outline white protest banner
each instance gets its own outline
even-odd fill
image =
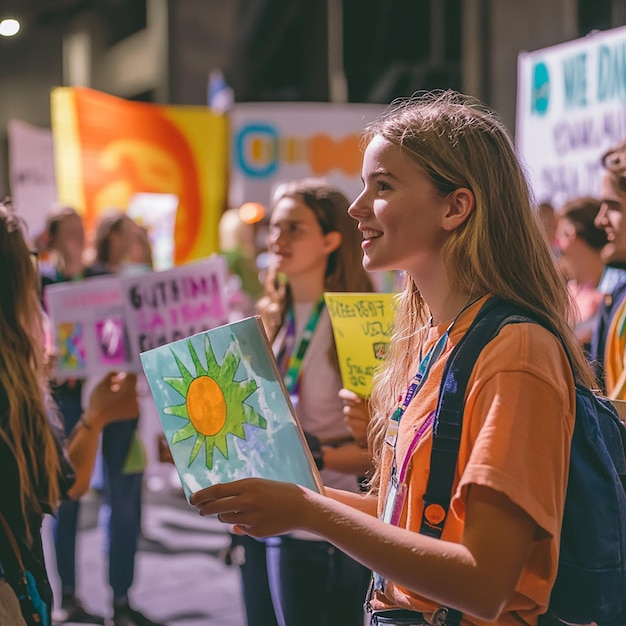
[[[35,237],[44,230],[46,217],[56,200],[56,192],[52,134],[50,129],[36,127],[19,120],[11,119],[8,123],[9,172],[12,202],[15,210],[27,223],[30,237]]]
[[[174,263],[174,234],[177,208],[179,203],[178,197],[174,194],[152,193],[136,193],[130,200],[126,211],[127,215],[141,227],[146,229],[152,253],[153,266],[155,270],[163,270],[170,269]]]
[[[44,295],[52,326],[57,353],[55,361],[55,376],[60,379],[67,378],[83,378],[89,375],[115,370],[131,370],[128,336],[126,330],[121,284],[118,276],[92,277],[83,281],[54,284],[46,287]]]
[[[367,123],[372,122],[385,107],[381,105],[282,102],[278,103],[253,103],[235,104],[231,116],[231,177],[229,198],[232,206],[237,206],[249,201],[260,202],[269,208],[273,191],[279,183],[310,176],[323,177],[343,191],[351,200],[363,189],[360,177],[362,155],[359,146],[360,135]]]
[[[225,257],[214,255],[208,258],[164,271],[121,276],[121,281],[126,322],[132,359],[135,366],[140,367],[139,354],[143,352],[212,328],[227,322],[228,310],[225,292],[227,266]]]
[[[593,33],[583,38],[533,52],[520,54],[518,58],[518,83],[516,140],[518,152],[527,167],[531,185],[537,202],[549,201],[558,209],[568,200],[581,195],[598,196],[602,171],[600,157],[607,148],[626,139],[626,26],[612,30]]]
[[[82,378],[112,370],[141,371],[139,353],[227,323],[228,313],[224,287],[228,265],[223,257],[215,255],[206,259],[160,272],[147,272],[89,278],[83,281],[62,283],[47,286],[45,290],[46,307],[51,319],[57,355],[55,362],[55,375],[59,378]]]

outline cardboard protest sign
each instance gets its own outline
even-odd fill
[[[330,317],[336,344],[342,378],[345,387],[366,398],[371,392],[373,374],[384,359],[392,333],[394,313],[393,293],[336,293],[326,292],[324,296]]]
[[[250,477],[259,477],[296,483],[321,492],[322,483],[291,404],[275,359],[259,318],[251,316],[142,353],[141,360],[184,491],[188,498],[193,492],[210,485]]]
[[[226,260],[220,256],[215,255],[206,259],[164,271],[123,276],[121,280],[131,355],[134,363],[138,366],[140,353],[225,323],[228,315],[225,291],[227,268]]]
[[[112,370],[127,370],[131,368],[131,360],[124,312],[123,295],[119,278],[114,276],[104,276],[89,279],[81,282],[72,282],[49,285],[44,294],[51,320],[57,354],[55,361],[55,374],[57,378],[81,378],[91,374],[100,373]]]
[[[226,259],[216,255],[207,259],[159,272],[144,272],[100,277],[48,286],[45,291],[47,306],[52,322],[57,352],[55,371],[58,378],[83,377],[112,370],[141,371],[139,356],[141,352],[225,323],[228,315],[224,288],[227,271]]]

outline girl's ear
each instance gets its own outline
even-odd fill
[[[338,231],[331,231],[323,236],[325,241],[324,246],[324,253],[330,254],[339,248],[342,242],[342,234]]]
[[[443,229],[450,232],[455,230],[465,222],[475,207],[475,197],[473,192],[469,189],[464,187],[460,187],[450,194],[448,198],[448,209],[443,217],[442,225]]]

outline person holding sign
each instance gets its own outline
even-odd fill
[[[307,179],[284,184],[276,191],[267,239],[270,262],[264,286],[264,295],[257,305],[299,420],[325,483],[356,493],[360,490],[357,477],[370,468],[370,454],[355,442],[343,419],[343,400],[338,396],[342,383],[330,321],[323,297],[324,291],[373,291],[372,283],[361,265],[358,248],[359,232],[347,213],[349,202],[343,194],[322,180]],[[243,588],[249,626],[279,624],[283,626],[332,625],[363,626],[362,602],[369,575],[368,570],[330,544],[311,534],[297,532],[284,537],[273,537],[265,543],[244,537],[245,562],[242,566]],[[361,402],[360,412],[367,410],[366,403]]]
[[[81,280],[86,277],[83,262],[85,237],[82,219],[74,209],[68,206],[57,206],[49,215],[46,224],[46,241],[53,263],[42,265],[40,269],[44,300],[45,305],[46,287],[56,283]],[[60,504],[53,523],[53,530],[57,570],[61,583],[61,612],[55,614],[55,621],[94,624],[104,624],[104,618],[87,611],[76,594],[76,541],[80,504],[79,500],[67,500]],[[62,416],[66,437],[70,434],[78,422],[82,413],[82,395],[84,379],[73,379],[57,381],[52,387],[52,395]]]
[[[372,417],[369,438],[376,465],[369,494],[361,495],[328,488],[324,496],[290,484],[251,479],[213,486],[193,493],[191,501],[203,515],[215,515],[241,532],[258,537],[303,530],[317,534],[376,572],[368,599],[372,624],[535,625],[547,606],[556,574],[575,411],[575,387],[567,351],[578,379],[588,385],[593,381],[588,365],[568,323],[569,302],[566,284],[557,271],[531,205],[527,182],[505,128],[493,113],[469,97],[450,91],[425,93],[396,103],[366,130],[362,171],[364,189],[348,210],[362,233],[363,264],[368,271],[405,270],[406,284],[397,306],[393,339],[371,397]],[[440,385],[447,360],[491,294],[505,299],[549,321],[564,343],[539,323],[507,324],[482,352],[469,374],[458,460],[448,514],[424,505]],[[420,533],[423,518],[431,526],[442,523],[441,539]]]
[[[158,626],[160,625],[130,605],[128,594],[134,580],[135,560],[141,528],[143,474],[145,467],[145,456],[138,432],[138,419],[132,419],[109,425],[102,433],[102,456],[104,468],[104,502],[98,521],[103,522],[106,531],[109,562],[109,580],[113,593],[113,618],[110,626]],[[133,257],[133,251],[140,235],[138,225],[124,213],[113,209],[102,214],[97,227],[95,244],[96,256],[94,263],[88,268],[90,275],[120,274],[126,271],[148,271],[149,258]]]
[[[55,512],[61,499],[80,497],[88,489],[101,430],[109,423],[134,417],[137,413],[134,375],[107,374],[89,394],[87,409],[80,415],[66,442],[61,421],[51,396],[47,378],[49,371],[42,312],[36,287],[39,278],[18,219],[5,204],[0,204],[0,310],[0,477],[0,595],[0,624],[23,624],[15,613],[8,617],[7,584],[18,593],[20,581],[18,554],[26,569],[31,573],[43,605],[38,606],[39,623],[50,624],[52,595],[46,572],[40,532],[44,514]],[[12,546],[11,534],[16,542]]]

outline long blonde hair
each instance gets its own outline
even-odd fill
[[[9,411],[0,417],[0,435],[13,454],[17,463],[22,514],[26,522],[27,533],[31,533],[28,522],[31,517],[51,511],[58,505],[60,490],[58,481],[60,466],[58,453],[46,411],[49,394],[44,364],[44,335],[41,310],[36,287],[39,277],[24,238],[20,222],[7,205],[0,203],[0,306],[0,392],[7,397]]]
[[[532,206],[527,180],[504,127],[497,117],[476,100],[452,91],[439,91],[419,95],[392,104],[388,111],[366,129],[363,140],[367,143],[378,135],[398,147],[425,171],[442,195],[462,187],[470,189],[475,197],[475,207],[464,224],[453,233],[443,249],[445,267],[454,268],[450,273],[451,287],[471,298],[490,293],[526,308],[548,322],[562,338],[571,357],[577,378],[591,386],[595,384],[583,353],[569,326],[570,297],[564,280],[557,271]],[[412,278],[407,275],[405,288],[399,299],[394,332],[385,366],[377,378],[373,394],[369,442],[376,467],[371,486],[376,491],[380,481],[379,466],[388,412],[405,391],[408,373],[422,335],[417,331],[427,323],[428,311]]]
[[[274,199],[275,205],[284,198],[290,198],[303,203],[313,212],[324,234],[336,231],[343,237],[340,246],[328,256],[323,290],[331,292],[373,292],[374,287],[370,277],[363,268],[360,247],[361,237],[356,223],[348,214],[349,201],[343,193],[322,179],[308,178],[288,183],[280,187]],[[284,321],[287,312],[292,303],[291,289],[274,268],[270,267],[264,282],[264,295],[258,302],[257,309],[262,318],[270,339],[273,340]]]

